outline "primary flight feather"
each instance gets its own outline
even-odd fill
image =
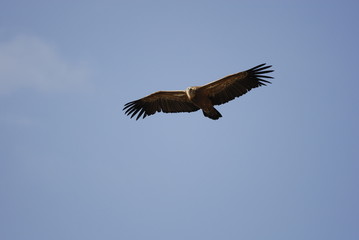
[[[220,105],[239,97],[246,93],[252,89],[270,83],[267,79],[273,77],[265,75],[274,71],[269,69],[271,65],[262,64],[248,70],[230,75],[202,86],[189,87],[185,90],[173,91],[159,91],[137,100],[128,103],[124,105],[125,114],[130,115],[131,118],[137,115],[136,120],[137,120],[142,116],[143,118],[154,114],[157,112],[171,113],[184,112],[193,112],[201,109],[206,117],[216,120],[223,116],[214,108],[214,105]]]

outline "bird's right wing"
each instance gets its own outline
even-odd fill
[[[158,91],[143,98],[130,102],[125,105],[123,109],[127,115],[131,115],[131,118],[137,114],[136,121],[143,115],[143,119],[147,116],[155,114],[157,112],[171,113],[184,112],[192,112],[200,109],[190,101],[186,95],[185,91]]]
[[[260,86],[265,85],[270,82],[264,79],[273,78],[264,74],[273,72],[273,70],[270,70],[270,65],[261,64],[246,71],[241,72],[234,74],[228,76],[216,81],[214,81],[201,87],[199,91],[203,91],[211,100],[213,105],[219,105],[227,102],[243,95],[252,89]]]

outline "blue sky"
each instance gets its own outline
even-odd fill
[[[126,240],[149,239],[276,239],[340,239],[353,240],[359,238],[359,194],[358,190],[359,150],[358,68],[359,40],[357,1],[73,1],[14,1],[0,2],[0,238],[5,240],[36,239],[122,239]],[[240,98],[218,107],[223,116],[218,122],[204,117],[201,112],[176,114],[157,114],[136,122],[123,114],[123,105],[158,90],[175,90],[206,83],[266,62],[275,68],[273,84],[252,91]]]

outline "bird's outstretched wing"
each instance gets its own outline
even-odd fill
[[[143,119],[147,116],[155,114],[157,112],[173,113],[180,112],[192,112],[200,109],[190,101],[186,95],[185,91],[159,91],[138,100],[127,103],[123,109],[127,115],[131,115],[131,118],[137,114],[136,121],[143,115]]]
[[[234,98],[239,97],[246,93],[252,89],[266,84],[267,83],[272,83],[262,78],[273,78],[270,76],[263,75],[274,71],[272,70],[267,70],[272,66],[270,65],[261,64],[246,71],[241,72],[227,76],[219,80],[210,83],[203,86],[199,89],[208,96],[212,102],[213,105],[218,105],[223,104],[234,99]]]

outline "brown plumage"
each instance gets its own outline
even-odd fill
[[[248,70],[231,75],[225,77],[202,86],[190,87],[185,90],[179,91],[158,91],[138,100],[127,103],[124,108],[126,114],[131,116],[131,118],[137,114],[136,121],[142,116],[144,118],[157,112],[171,113],[182,112],[193,112],[202,109],[204,116],[216,120],[223,116],[214,108],[214,105],[220,105],[232,100],[235,98],[243,95],[254,88],[270,83],[272,83],[262,78],[273,78],[262,74],[273,72],[273,70],[267,70],[272,66],[262,64]]]

